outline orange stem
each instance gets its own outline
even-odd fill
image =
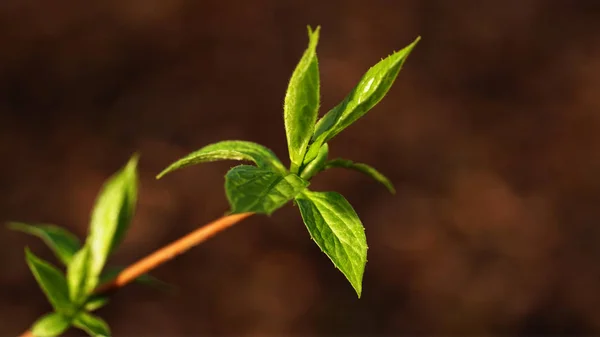
[[[181,238],[154,252],[123,270],[111,281],[97,287],[94,292],[96,294],[105,294],[116,290],[130,283],[140,276],[145,274],[188,250],[193,247],[205,241],[220,232],[230,227],[255,213],[241,213],[222,217],[204,226],[197,229]],[[35,337],[29,330],[20,335],[20,337]]]

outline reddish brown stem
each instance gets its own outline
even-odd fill
[[[193,247],[203,242],[222,231],[250,216],[255,213],[241,213],[222,217],[204,226],[197,229],[181,238],[154,252],[123,270],[111,281],[101,285],[95,289],[94,294],[105,294],[116,290],[130,283],[140,276],[156,268],[166,262],[183,253]],[[35,337],[29,330],[20,335],[20,337]]]

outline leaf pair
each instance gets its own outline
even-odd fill
[[[387,93],[391,87],[409,54],[420,39],[420,36],[408,46],[384,59],[368,70],[344,100],[326,114],[315,124],[318,115],[320,91],[318,62],[316,52],[319,37],[320,27],[313,31],[308,26],[309,45],[295,69],[288,85],[284,103],[284,117],[285,127],[292,172],[296,173],[316,157],[323,144],[330,140],[373,108]]]
[[[326,169],[337,167],[351,169],[366,174],[387,187],[390,192],[395,193],[393,185],[383,174],[368,165],[343,159],[328,160],[329,150],[327,142],[375,106],[389,90],[407,57],[419,39],[378,63],[365,73],[357,85],[343,101],[317,121],[320,96],[320,81],[316,48],[319,40],[320,26],[313,30],[308,26],[309,45],[303,54],[290,79],[284,101],[284,122],[290,162],[289,172],[271,150],[259,144],[245,141],[223,141],[208,145],[174,162],[159,174],[157,178],[187,166],[218,160],[240,160],[253,162],[256,166],[240,165],[229,170],[225,177],[225,189],[232,213],[253,212],[269,215],[293,199],[298,205],[304,222],[312,238],[321,249],[344,274],[360,297],[362,290],[362,279],[366,262],[367,245],[363,226],[358,216],[346,199],[336,192],[314,192],[308,190],[309,182],[316,174]]]

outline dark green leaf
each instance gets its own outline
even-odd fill
[[[61,335],[63,333],[70,327],[71,323],[70,319],[60,313],[54,312],[43,316],[34,323],[31,329],[33,336],[38,337],[53,337]]]
[[[123,239],[125,233],[129,227],[131,221],[135,210],[137,199],[137,187],[138,183],[137,170],[138,156],[134,155],[129,161],[126,166],[106,181],[97,199],[92,214],[89,234],[86,243],[90,249],[90,260],[88,277],[93,278],[99,277],[109,255],[113,252]]]
[[[27,263],[32,273],[51,304],[56,311],[63,312],[68,312],[72,307],[69,297],[68,285],[62,272],[54,266],[38,257],[27,248],[25,250]]]
[[[309,183],[301,178],[294,174],[290,174],[284,175],[252,166],[245,165],[241,165],[231,169],[226,175],[225,189],[231,208],[232,213],[255,212],[269,215],[293,198],[306,187]]]
[[[284,121],[289,153],[292,164],[292,173],[297,173],[303,161],[307,146],[312,136],[319,109],[320,91],[318,62],[316,52],[316,48],[318,43],[320,27],[317,27],[314,32],[308,26],[309,45],[295,69],[288,85],[284,102]]]
[[[93,337],[106,337],[111,335],[110,329],[107,323],[99,317],[85,312],[80,312],[73,322],[74,326],[84,331],[88,334]]]
[[[356,163],[350,160],[340,159],[336,159],[329,161],[324,165],[323,169],[327,169],[337,167],[345,168],[355,170],[359,172],[363,173],[382,184],[391,192],[389,193],[395,194],[395,189],[393,185],[389,179],[381,173],[374,168],[366,164],[360,163]]]
[[[282,173],[286,171],[285,167],[271,150],[259,144],[247,141],[233,141],[223,141],[208,145],[184,157],[173,163],[157,175],[157,179],[171,172],[181,168],[200,163],[222,160],[240,160],[251,161],[261,168],[274,170]]]
[[[317,156],[311,161],[302,169],[301,176],[304,179],[309,180],[322,169],[327,159],[328,155],[328,144],[326,143],[321,146],[321,148]]]
[[[19,231],[36,236],[43,240],[65,266],[69,264],[74,254],[79,250],[81,243],[77,237],[65,229],[54,225],[41,224],[37,225],[33,225],[17,222],[12,222],[7,225],[10,229]]]
[[[343,196],[335,192],[312,192],[307,190],[299,194],[296,198],[303,220],[312,238],[333,263],[346,277],[360,298],[362,290],[362,282],[367,254],[367,244],[363,226],[357,214]]]
[[[387,93],[394,82],[406,59],[420,39],[419,36],[414,42],[401,50],[391,55],[379,62],[365,73],[357,85],[342,102],[331,110],[319,120],[315,127],[315,131],[312,139],[313,143],[308,153],[315,156],[322,143],[326,142],[331,139],[374,107]]]
[[[67,269],[67,279],[69,287],[69,295],[72,302],[79,304],[85,302],[88,297],[99,283],[98,276],[92,275],[90,264],[91,264],[90,249],[88,245],[85,245],[82,249],[75,254]]]

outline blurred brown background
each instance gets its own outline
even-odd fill
[[[331,154],[373,164],[395,181],[399,193],[392,197],[381,186],[356,173],[338,170],[324,173],[312,182],[315,190],[339,190],[349,199],[365,224],[370,247],[362,300],[358,300],[347,282],[309,238],[296,208],[289,206],[269,217],[253,217],[155,271],[154,275],[179,287],[173,294],[131,285],[98,313],[110,323],[115,336],[254,335],[397,335],[600,334],[600,1],[510,0],[506,1],[392,0],[365,1],[345,0],[314,2],[272,0],[230,1],[160,0],[51,1],[1,0],[0,7],[0,219],[61,224],[81,236],[86,233],[90,210],[102,181],[124,164],[134,151],[140,151],[142,184],[138,211],[130,233],[111,264],[126,265],[220,215],[227,209],[222,176],[234,162],[207,163],[155,181],[153,176],[173,160],[211,142],[226,139],[243,139],[263,143],[287,160],[281,108],[287,81],[307,42],[305,25],[323,25],[318,52],[322,76],[322,114],[342,99],[371,64],[410,43],[418,34],[423,36],[387,97],[370,113],[331,142]],[[0,336],[17,335],[50,308],[24,263],[23,246],[51,260],[50,251],[37,239],[0,228]]]

